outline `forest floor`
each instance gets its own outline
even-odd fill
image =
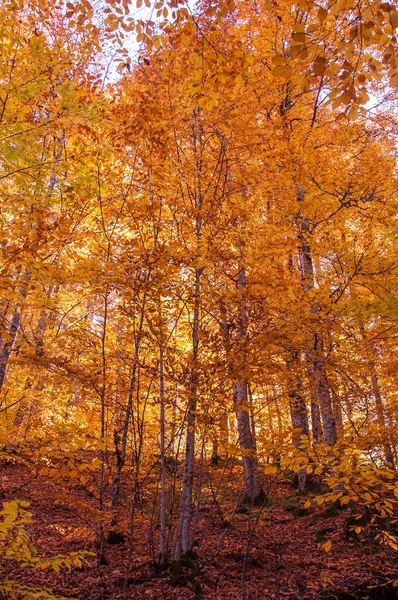
[[[397,577],[396,553],[391,548],[375,543],[366,528],[360,536],[348,534],[347,522],[354,509],[335,510],[321,506],[309,510],[302,508],[306,498],[296,495],[291,483],[280,481],[273,483],[270,490],[270,505],[254,510],[241,505],[228,524],[236,499],[233,488],[238,485],[238,477],[231,477],[229,491],[219,505],[203,498],[196,525],[196,555],[186,564],[182,574],[169,569],[160,575],[154,572],[153,559],[158,542],[158,518],[154,511],[156,486],[145,491],[135,513],[128,598],[152,600],[219,600],[224,599],[269,600],[336,600],[364,599],[381,600],[398,598],[398,590],[388,582]],[[26,527],[41,557],[46,557],[84,550],[93,552],[88,564],[68,570],[22,568],[15,563],[0,564],[0,581],[12,580],[20,584],[53,589],[54,593],[83,600],[117,600],[122,598],[129,543],[106,546],[106,565],[98,565],[95,557],[98,516],[98,501],[87,485],[75,485],[54,468],[52,478],[47,470],[33,470],[26,465],[14,463],[2,467],[2,487],[5,500],[23,499],[29,502],[33,518]],[[129,488],[125,485],[122,490],[122,507],[119,526],[128,540]],[[212,467],[211,475],[215,489],[223,471],[221,466]],[[330,540],[331,544],[329,552],[323,545]]]

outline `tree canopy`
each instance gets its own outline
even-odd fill
[[[381,1],[200,0],[194,5],[176,0],[51,2],[32,0],[9,0],[0,6],[0,212],[1,246],[0,331],[0,435],[3,509],[0,536],[1,598],[41,598],[159,598],[160,591],[144,585],[160,575],[173,585],[163,598],[175,598],[184,584],[193,598],[364,598],[396,588],[397,522],[397,291],[398,287],[396,134],[398,73],[397,50],[398,5]],[[33,546],[37,505],[72,509],[85,524],[80,539],[65,545],[72,535],[65,524],[53,523],[54,535],[65,536],[48,551]],[[305,556],[313,556],[309,541],[295,548],[300,516],[314,526],[319,518],[336,519],[314,533],[321,549],[320,566],[304,584]],[[253,552],[269,552],[277,570],[284,560],[297,579],[255,582]],[[85,570],[95,579],[94,592],[45,580],[36,573],[62,569]],[[218,574],[228,571],[228,548],[241,548],[238,582],[219,590],[208,574],[219,560]],[[295,517],[281,533],[296,551],[282,551],[277,544],[261,547],[261,538],[272,536],[268,514],[279,523],[282,508]],[[352,557],[353,567],[325,576],[324,560],[331,570],[340,554]],[[140,583],[131,575],[138,567],[144,574]],[[112,553],[119,543],[124,549],[117,559]],[[286,558],[300,552],[300,565]]]

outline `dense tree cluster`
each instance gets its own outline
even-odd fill
[[[319,502],[353,503],[381,518],[394,517],[396,500],[397,424],[397,301],[398,273],[396,199],[396,32],[398,13],[394,3],[340,0],[336,2],[200,2],[194,7],[157,1],[151,22],[129,16],[135,12],[127,3],[93,6],[86,0],[72,4],[11,0],[1,6],[0,177],[1,254],[0,441],[4,452],[28,450],[35,464],[65,464],[66,473],[98,498],[99,561],[106,561],[106,538],[119,531],[121,490],[129,489],[131,537],[137,508],[149,477],[158,477],[156,543],[158,565],[179,560],[193,549],[205,462],[241,461],[241,486],[237,501],[264,507],[276,479],[294,471],[300,491],[317,489]],[[134,29],[142,45],[138,61],[131,62],[123,39]],[[133,550],[130,544],[125,595]],[[121,55],[116,77],[114,56]]]

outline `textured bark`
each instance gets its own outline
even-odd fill
[[[16,308],[11,321],[8,337],[8,340],[3,345],[0,354],[0,391],[1,393],[6,377],[6,373],[11,352],[13,348],[20,325],[21,319],[21,307],[17,304]],[[24,287],[19,291],[24,300],[27,296],[25,286],[30,277],[29,273],[25,271],[25,276],[26,282],[24,282]]]
[[[334,416],[331,396],[326,374],[326,368],[324,356],[322,334],[320,327],[316,325],[318,319],[314,318],[314,324],[312,334],[313,343],[307,354],[308,366],[308,370],[313,389],[312,390],[312,398],[313,404],[318,404],[320,409],[324,433],[325,442],[329,445],[334,445],[337,440],[337,431]],[[309,220],[301,215],[298,219],[299,232],[298,236],[299,244],[299,256],[303,289],[307,292],[314,288],[315,282],[315,276],[311,254],[311,250],[309,242],[310,232]],[[304,190],[300,185],[296,199],[301,203],[304,199]],[[320,313],[320,308],[314,304],[311,307],[311,312],[314,316]],[[318,430],[312,435],[319,435]],[[314,414],[316,420],[316,408]],[[316,428],[318,424],[315,419]]]
[[[179,561],[182,554],[191,550],[191,537],[192,503],[194,471],[196,413],[197,401],[197,391],[199,380],[198,364],[199,350],[199,336],[201,293],[201,276],[203,272],[203,267],[196,267],[193,295],[192,353],[192,359],[190,373],[190,381],[186,423],[187,427],[183,476],[178,524],[174,552],[174,560]],[[201,253],[203,196],[202,187],[203,151],[204,147],[203,128],[199,118],[201,108],[197,107],[193,115],[192,131],[193,149],[195,157],[195,166],[194,183],[192,194],[196,210],[195,225],[196,250],[198,257]]]
[[[315,444],[320,443],[324,439],[321,420],[321,416],[318,397],[317,390],[316,386],[314,385],[313,374],[313,370],[310,363],[308,355],[306,355],[306,363],[308,378],[308,382],[310,390],[311,396],[310,410],[311,412],[311,425],[312,439]]]
[[[254,448],[254,449],[257,454],[257,447],[256,430],[255,413],[254,415],[253,401],[251,389],[249,382],[248,385],[248,392],[250,404],[250,423],[253,440]]]
[[[295,382],[295,386],[289,389],[290,410],[293,429],[293,441],[296,447],[300,446],[301,438],[304,436],[309,437],[309,429],[307,409],[304,393],[303,384],[301,378],[297,377]]]
[[[342,387],[338,375],[333,367],[335,363],[335,359],[333,345],[333,341],[330,330],[328,334],[329,352],[329,356],[331,367],[328,371],[328,381],[332,399],[333,411],[333,416],[335,421],[337,437],[339,439],[344,437],[344,427],[342,409],[343,397],[340,397],[338,392]]]
[[[2,389],[4,384],[9,359],[16,337],[19,328],[21,316],[19,310],[16,310],[13,316],[10,327],[9,332],[9,337],[8,341],[4,343],[4,345],[0,354],[0,393]]]
[[[180,501],[180,508],[175,547],[174,557],[175,561],[179,561],[182,553],[188,552],[191,547],[191,537],[190,532],[192,516],[192,500],[194,469],[196,409],[197,399],[198,373],[199,326],[200,310],[200,280],[202,269],[196,267],[195,272],[194,307],[193,321],[192,344],[193,354],[191,372],[191,379],[189,393],[189,399],[187,413],[187,427],[185,451],[183,479]]]
[[[322,345],[317,333],[314,333],[314,345],[308,355],[309,359],[309,371],[315,390],[316,397],[319,404],[323,427],[325,441],[327,445],[334,445],[337,440],[337,431],[333,408],[332,399],[326,375],[325,361],[322,355],[323,353]]]
[[[258,469],[258,462],[255,449],[255,444],[251,430],[249,414],[248,410],[240,407],[247,406],[247,381],[241,381],[236,386],[237,419],[238,429],[239,444],[242,451],[242,462],[245,476],[246,494],[248,501],[253,505],[257,505],[262,502],[264,495],[261,484],[259,480]]]
[[[292,351],[287,365],[289,376],[289,388],[288,392],[291,418],[293,433],[293,443],[299,451],[303,436],[309,438],[309,428],[307,408],[304,393],[304,388],[300,373],[301,369],[300,362],[300,357],[298,352]],[[305,490],[307,474],[305,469],[301,469],[297,474],[299,487],[301,491]]]
[[[238,321],[238,338],[239,350],[234,357],[237,364],[235,369],[231,349],[230,331],[225,304],[221,303],[220,308],[221,326],[226,357],[227,371],[232,381],[232,392],[237,421],[239,446],[242,451],[242,464],[244,469],[246,496],[250,503],[254,504],[262,502],[264,495],[258,476],[258,464],[255,444],[250,419],[248,397],[248,384],[246,378],[236,379],[235,373],[241,371],[245,368],[246,359],[244,349],[244,343],[247,332],[247,321],[244,297],[241,292],[241,303]],[[238,285],[243,293],[246,286],[246,280],[244,268],[240,266],[238,277]]]
[[[323,435],[321,420],[320,410],[317,396],[316,395],[313,389],[311,396],[311,427],[313,439],[314,443],[320,443],[322,439]]]
[[[237,340],[236,367],[237,377],[234,385],[236,397],[236,413],[237,419],[239,444],[242,451],[242,462],[245,476],[246,494],[248,501],[253,505],[257,505],[261,504],[264,498],[264,493],[259,478],[258,467],[258,463],[255,440],[250,421],[250,407],[248,401],[248,383],[245,373],[247,366],[247,362],[245,345],[247,336],[247,332],[246,281],[246,272],[243,264],[241,263],[238,268],[237,286],[240,293],[240,304],[238,318],[238,335]]]

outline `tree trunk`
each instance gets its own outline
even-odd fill
[[[192,353],[190,373],[190,382],[186,422],[187,424],[184,466],[179,515],[174,553],[174,561],[179,561],[182,554],[191,550],[192,496],[193,490],[195,443],[196,410],[197,404],[197,391],[199,380],[198,362],[199,352],[199,335],[201,296],[201,276],[203,272],[203,267],[196,266],[193,295]],[[195,231],[196,245],[195,252],[197,257],[201,255],[203,208],[202,176],[204,143],[203,134],[203,127],[200,121],[200,107],[196,107],[193,114],[192,133],[194,160],[194,184],[191,196],[195,209]]]
[[[219,460],[218,447],[218,439],[219,438],[215,437],[212,442],[212,447],[211,462],[213,465],[217,465]]]
[[[318,400],[315,393],[311,393],[311,428],[312,432],[313,442],[317,444],[321,442],[323,434],[321,423],[321,418],[319,405]]]
[[[300,374],[300,357],[298,352],[292,351],[289,361],[287,363],[288,370],[290,377],[288,394],[289,398],[290,410],[293,433],[293,442],[297,450],[302,452],[306,450],[299,447],[305,438],[309,439],[309,429],[307,408],[304,394],[303,383]],[[299,470],[297,474],[298,478],[299,489],[304,492],[306,483],[307,473],[305,468]]]
[[[317,334],[314,332],[314,345],[308,355],[309,365],[309,371],[315,390],[316,397],[319,404],[323,427],[325,441],[327,445],[334,445],[337,440],[337,431],[333,408],[332,400],[326,375],[325,362],[322,356],[322,346],[320,349],[321,342]]]
[[[325,441],[328,445],[334,445],[337,440],[337,431],[333,411],[332,400],[326,374],[326,369],[324,357],[322,334],[317,323],[318,319],[314,320],[314,324],[312,334],[313,341],[312,346],[307,354],[308,366],[308,370],[312,384],[313,404],[319,405],[323,425]],[[301,215],[298,219],[299,231],[298,237],[299,243],[299,256],[303,289],[308,292],[314,288],[315,282],[315,277],[309,242],[310,231],[309,220]],[[301,203],[304,199],[304,190],[300,185],[297,196],[297,200]],[[320,313],[320,308],[315,304],[311,304],[311,312],[314,316]],[[314,415],[316,420],[316,408],[314,407]]]
[[[167,557],[166,538],[167,534],[166,529],[166,473],[165,440],[165,390],[163,346],[163,339],[161,339],[159,350],[159,390],[160,412],[160,433],[161,471],[160,511],[160,560],[163,565]]]
[[[248,392],[250,404],[250,423],[252,434],[255,452],[257,453],[257,447],[256,430],[256,426],[254,410],[253,405],[253,399],[250,385],[248,382]]]
[[[191,546],[191,538],[190,531],[192,516],[192,499],[194,468],[195,442],[196,406],[197,402],[198,368],[199,330],[200,308],[200,279],[203,268],[195,268],[194,306],[192,342],[193,354],[191,372],[191,377],[187,415],[187,427],[184,466],[182,488],[180,502],[179,522],[178,522],[174,556],[175,561],[180,561],[181,555],[189,551]]]
[[[13,315],[9,331],[9,337],[8,341],[4,343],[2,350],[0,354],[0,393],[2,389],[4,384],[9,358],[16,338],[16,336],[19,328],[21,316],[20,310],[17,308]]]
[[[236,404],[236,412],[238,428],[239,445],[242,451],[242,462],[245,476],[246,494],[247,499],[251,505],[262,505],[265,495],[259,479],[257,454],[255,441],[250,421],[250,407],[248,401],[248,382],[245,375],[247,364],[246,350],[245,345],[247,337],[247,333],[246,280],[246,274],[244,265],[240,262],[237,280],[237,285],[240,297],[240,302],[238,318],[238,330],[236,359],[237,365],[236,369],[237,377],[235,382]]]
[[[144,315],[146,303],[146,294],[145,292],[142,305],[138,329],[136,336],[134,350],[134,354],[127,403],[122,428],[114,431],[114,441],[116,453],[116,467],[113,482],[114,486],[112,500],[112,508],[115,512],[118,506],[120,491],[121,473],[125,463],[127,450],[127,444],[129,428],[133,405],[133,400],[136,383],[137,370],[139,358],[141,340],[143,328]],[[121,446],[119,449],[120,435],[122,433]]]

